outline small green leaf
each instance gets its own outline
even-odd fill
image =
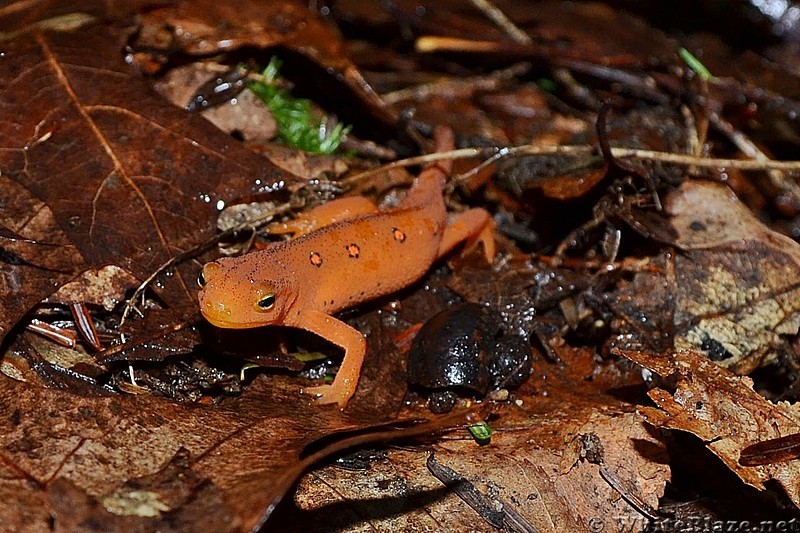
[[[706,67],[690,52],[685,48],[681,47],[678,51],[679,55],[691,70],[692,69],[702,80],[707,81],[712,80],[714,77]]]
[[[485,421],[482,420],[468,426],[467,429],[478,444],[483,445],[488,444],[491,439],[492,429]]]

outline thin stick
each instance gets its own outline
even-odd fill
[[[734,128],[732,124],[722,118],[716,112],[711,112],[708,117],[710,121],[719,131],[723,132],[738,149],[749,158],[756,161],[769,161],[769,157],[751,140],[742,132]],[[795,183],[788,179],[784,172],[776,169],[770,169],[767,174],[772,184],[780,190],[789,192],[793,194],[795,198],[800,198],[800,187]]]
[[[470,0],[472,4],[516,42],[523,44],[532,44],[531,38],[508,18],[503,11],[502,11],[488,0]]]
[[[594,153],[596,149],[590,145],[537,146],[531,145],[498,149],[468,148],[419,156],[393,162],[349,177],[338,182],[344,186],[350,185],[371,176],[397,168],[402,168],[447,159],[462,159],[476,157],[488,157],[488,159],[465,174],[460,175],[457,179],[464,179],[476,174],[483,168],[501,159],[526,155],[584,155]],[[617,147],[612,147],[611,152],[615,157],[654,161],[707,168],[729,168],[743,170],[771,170],[800,171],[800,160],[781,161],[771,160],[742,160],[722,158],[709,158],[677,153]]]
[[[707,168],[733,168],[741,170],[775,170],[796,171],[800,170],[800,161],[795,160],[789,161],[777,161],[769,159],[763,160],[742,160],[718,158],[704,158],[691,155],[657,151],[621,148],[611,148],[612,152],[616,157],[649,160],[686,165],[694,165]]]
[[[492,91],[500,87],[504,82],[527,73],[530,69],[530,63],[517,63],[505,69],[492,72],[487,75],[477,76],[460,79],[445,78],[427,83],[420,84],[381,95],[382,100],[389,105],[408,100],[421,101],[438,94],[454,95],[463,94],[469,94],[479,91]]]
[[[368,177],[397,168],[403,168],[442,160],[453,159],[460,159],[480,156],[485,153],[485,149],[479,148],[462,149],[435,153],[400,160],[366,171],[348,177],[343,179],[338,182],[342,187],[346,187],[362,180]]]

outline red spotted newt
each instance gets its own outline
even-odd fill
[[[290,326],[313,332],[344,349],[344,357],[333,384],[303,389],[323,404],[336,403],[343,408],[355,391],[366,350],[366,339],[362,333],[331,315],[337,312],[396,291],[420,279],[437,259],[445,255],[462,242],[469,248],[481,243],[487,260],[491,263],[495,254],[492,218],[484,209],[471,209],[455,215],[449,223],[442,191],[453,162],[429,165],[424,169],[397,208],[381,211],[362,197],[342,198],[314,209],[285,226],[283,231],[301,234],[293,240],[270,244],[266,248],[233,258],[222,258],[205,265],[200,276],[199,304],[201,312],[210,323],[220,328],[250,328],[268,325]],[[441,151],[453,148],[453,135],[449,129],[441,128],[436,131],[436,149]]]

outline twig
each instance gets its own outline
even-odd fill
[[[426,53],[445,51],[451,52],[496,52],[504,46],[496,41],[484,41],[470,40],[452,37],[424,36],[417,39],[415,46],[416,51]]]
[[[400,160],[366,171],[353,175],[343,179],[338,182],[342,187],[346,187],[362,180],[368,177],[397,168],[403,168],[442,160],[453,159],[460,159],[480,156],[485,153],[485,149],[481,148],[469,148],[435,153]]]
[[[381,95],[382,100],[388,105],[407,100],[421,101],[438,94],[456,95],[478,91],[488,91],[495,90],[504,82],[527,73],[530,69],[530,63],[517,63],[505,69],[492,72],[487,75],[477,76],[460,79],[443,79],[427,83],[420,84]]]
[[[601,465],[599,473],[602,478],[616,491],[620,494],[624,500],[641,514],[652,521],[658,521],[661,517],[658,511],[654,509],[635,492],[628,489],[623,483],[616,473],[604,465]]]
[[[484,168],[502,159],[527,155],[568,155],[577,156],[595,153],[596,149],[590,145],[571,145],[549,146],[523,145],[509,148],[468,148],[436,153],[404,159],[347,177],[339,182],[344,188],[371,176],[397,168],[403,168],[448,159],[460,159],[483,157],[488,158],[472,169],[454,178],[455,181],[463,181],[478,173]],[[728,168],[746,171],[765,171],[769,170],[800,171],[800,161],[796,160],[785,161],[767,160],[742,160],[723,158],[707,158],[688,154],[618,147],[610,147],[613,157],[647,160],[686,166],[695,166],[705,168]]]
[[[426,465],[431,474],[457,495],[487,522],[496,529],[506,528],[516,533],[535,533],[539,531],[514,509],[499,497],[492,498],[482,493],[470,482],[456,471],[438,462],[432,452],[428,457]]]
[[[499,529],[503,527],[503,513],[496,509],[492,501],[478,490],[472,483],[452,469],[443,465],[436,460],[434,454],[431,453],[428,457],[426,464],[428,469],[435,477],[456,494],[468,505],[493,527]]]
[[[513,23],[503,12],[488,0],[470,0],[471,3],[515,41],[522,44],[532,44],[531,37]]]
[[[729,122],[720,117],[717,113],[711,112],[708,117],[710,122],[720,131],[725,134],[736,147],[748,157],[756,161],[769,161],[769,157],[752,141],[742,132],[738,130]],[[795,198],[800,199],[800,187],[795,183],[788,180],[784,172],[778,169],[769,169],[767,174],[773,186],[780,190],[792,194]]]
[[[763,160],[742,160],[718,158],[706,158],[690,155],[656,151],[622,148],[612,148],[612,153],[617,157],[625,157],[686,165],[694,165],[706,168],[733,168],[741,170],[775,170],[796,171],[800,170],[800,161],[795,160],[789,161],[777,161],[769,159]]]

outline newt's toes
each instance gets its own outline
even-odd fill
[[[301,393],[313,396],[318,404],[325,405],[337,403],[340,409],[343,409],[347,404],[352,392],[344,391],[334,385],[322,385],[322,386],[303,388]]]

